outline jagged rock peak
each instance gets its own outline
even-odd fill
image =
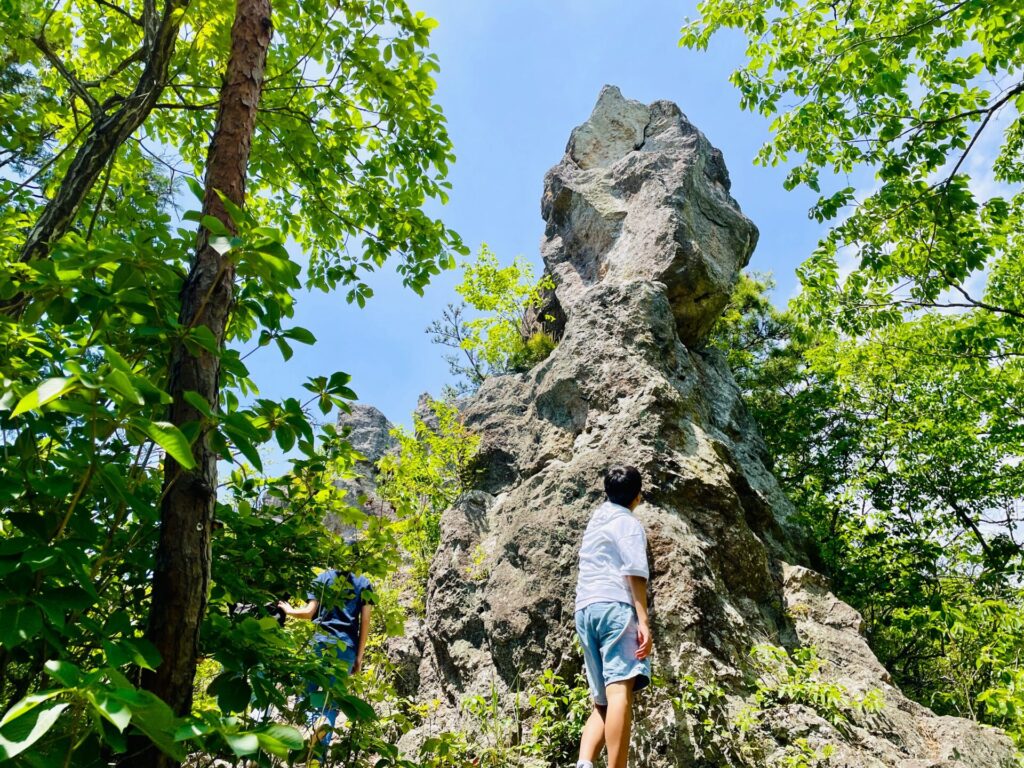
[[[547,224],[541,251],[547,270],[555,277],[558,302],[569,313],[586,290],[595,284],[650,280],[665,284],[681,340],[689,346],[698,346],[723,310],[739,272],[748,262],[757,241],[758,231],[729,194],[730,182],[722,155],[671,101],[657,101],[649,105],[624,98],[617,87],[604,86],[589,120],[573,130],[563,158],[546,176],[541,213]]]
[[[348,413],[340,412],[336,423],[339,429],[349,428],[348,439],[351,444],[370,464],[374,464],[398,443],[389,432],[395,427],[380,410],[370,405],[353,403]]]
[[[377,495],[377,474],[376,463],[387,453],[397,447],[397,441],[390,433],[394,426],[379,409],[366,404],[352,403],[349,412],[340,412],[337,421],[338,430],[347,431],[348,442],[365,458],[353,467],[352,476],[339,478],[333,484],[346,492],[348,502],[370,515],[386,515],[391,513],[390,506]],[[354,533],[353,527],[330,514],[324,522],[328,529],[342,536],[348,536]]]

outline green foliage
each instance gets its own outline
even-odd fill
[[[469,562],[465,570],[467,577],[476,582],[481,582],[486,580],[489,575],[489,568],[487,564],[488,554],[486,549],[479,543],[474,548],[470,555]]]
[[[813,647],[799,647],[790,652],[781,647],[763,644],[752,648],[753,669],[756,676],[754,699],[759,706],[793,703],[806,705],[834,725],[849,721],[853,712],[876,714],[884,707],[884,698],[877,688],[862,695],[851,697],[843,686],[822,678],[823,663]]]
[[[483,243],[474,262],[463,262],[463,279],[455,288],[464,301],[459,305],[449,305],[444,312],[442,319],[433,323],[427,330],[433,341],[455,351],[446,357],[451,373],[458,378],[457,389],[460,393],[475,390],[486,377],[529,369],[547,357],[557,344],[548,333],[531,328],[545,300],[545,293],[554,289],[553,279],[547,275],[535,282],[531,265],[519,256],[508,267],[501,267],[496,256]],[[467,308],[482,314],[469,320],[464,318]]]
[[[811,529],[829,574],[835,579],[841,541],[838,530],[853,505],[845,490],[847,481],[855,474],[866,416],[844,406],[833,368],[826,366],[821,369],[810,366],[807,356],[820,338],[795,316],[775,309],[768,295],[775,283],[768,276],[743,273],[725,312],[711,333],[710,344],[725,353],[748,406],[768,444],[774,462],[773,471],[800,514]],[[831,362],[826,350],[817,359],[824,363]]]
[[[1020,709],[1013,704],[1021,643],[1018,625],[1024,604],[1019,586],[1021,554],[1016,537],[1021,481],[1020,432],[1009,413],[1021,388],[1016,365],[945,353],[953,336],[977,321],[977,317],[925,315],[859,339],[842,339],[813,327],[799,314],[774,310],[765,297],[750,300],[751,292],[766,292],[770,283],[745,277],[733,305],[714,334],[714,342],[727,353],[775,461],[775,471],[810,532],[819,557],[838,594],[864,614],[872,647],[905,692],[941,713],[976,718],[1020,735]]]
[[[469,745],[469,752],[473,764],[489,768],[502,768],[520,763],[523,752],[522,738],[522,716],[518,692],[512,696],[508,706],[500,695],[497,687],[492,681],[490,692],[486,695],[468,696],[462,703],[463,711],[471,717],[476,729]]]
[[[332,428],[317,422],[356,397],[344,372],[313,375],[280,401],[262,397],[244,362],[252,354],[292,355],[292,344],[315,344],[313,333],[289,323],[302,287],[343,290],[347,300],[362,305],[373,292],[363,280],[389,258],[413,291],[466,252],[457,235],[423,212],[424,202],[445,199],[452,148],[434,95],[437,59],[425,50],[434,22],[392,0],[355,0],[332,4],[274,2],[274,32],[250,163],[246,209],[230,208],[239,233],[225,244],[237,281],[224,350],[205,326],[183,327],[179,297],[200,223],[216,235],[225,225],[191,210],[187,192],[199,193],[227,54],[233,3],[180,2],[181,24],[164,93],[137,133],[123,142],[72,218],[68,235],[50,244],[44,258],[21,261],[21,248],[49,198],[74,179],[72,161],[90,127],[119,106],[141,79],[151,53],[146,28],[164,3],[24,2],[4,4],[0,63],[0,165],[0,349],[0,595],[5,619],[0,634],[0,745],[15,766],[115,759],[130,738],[145,737],[175,756],[197,749],[214,756],[296,753],[303,713],[288,708],[311,679],[331,691],[354,721],[373,721],[373,712],[348,692],[349,681],[327,662],[309,657],[301,633],[279,627],[258,608],[277,598],[305,594],[314,567],[356,568],[382,580],[394,567],[395,533],[351,508],[331,480],[352,470],[353,450]],[[206,440],[223,464],[212,545],[212,582],[201,638],[203,689],[190,716],[178,719],[139,687],[138,671],[160,663],[144,636],[166,455],[189,468],[197,440]],[[220,360],[219,403],[191,391],[183,396],[199,415],[186,424],[168,424],[170,351],[178,341]],[[347,546],[322,528],[327,514],[367,529],[357,567]],[[262,454],[272,442],[291,456],[288,472],[276,478],[263,472]],[[282,721],[271,726],[255,715],[270,706]],[[295,245],[309,258],[307,270],[292,253]]]
[[[797,738],[791,745],[787,745],[778,762],[779,768],[823,768],[829,764],[829,759],[834,752],[834,747],[830,744],[826,744],[819,750],[809,743],[807,739]]]
[[[445,732],[438,736],[431,736],[425,740],[420,752],[420,758],[423,768],[469,768],[474,765],[469,756],[469,749],[464,735]]]
[[[504,698],[493,683],[488,694],[467,697],[462,704],[464,712],[470,717],[472,736],[466,740],[465,753],[471,765],[504,768],[510,766],[547,767],[556,768],[573,762],[577,757],[583,727],[591,711],[589,692],[585,681],[580,675],[571,683],[550,670],[546,670],[531,683],[526,696],[527,707],[523,707],[522,696],[518,690]],[[524,728],[527,718],[533,721],[528,731]]]
[[[750,766],[763,764],[764,750],[748,733],[759,724],[760,712],[756,707],[748,706],[735,713],[730,712],[730,704],[724,688],[713,682],[705,682],[692,675],[685,675],[675,682],[678,692],[670,699],[673,707],[690,728],[695,757],[715,763],[716,761],[738,766]]]
[[[345,726],[338,741],[332,749],[343,764],[352,766],[399,765],[409,768],[471,768],[475,766],[540,768],[547,765],[556,768],[574,760],[583,724],[591,711],[585,682],[580,677],[571,685],[550,671],[543,673],[529,689],[527,710],[518,691],[506,698],[494,684],[487,695],[469,696],[461,705],[468,718],[469,732],[434,732],[423,741],[415,761],[398,757],[393,746],[409,729],[426,724],[438,702],[414,705],[395,694],[390,681],[391,672],[375,668],[372,677],[362,675],[352,680],[355,692],[364,699],[373,702],[376,718]],[[524,732],[526,715],[534,721],[528,732]],[[384,762],[374,763],[380,757]]]
[[[806,308],[821,323],[854,334],[900,322],[904,312],[933,307],[978,308],[1018,328],[1022,319],[1019,242],[1024,201],[1018,186],[1024,178],[1021,150],[1024,145],[1024,80],[1024,12],[1015,0],[948,4],[939,0],[849,2],[840,7],[825,1],[707,0],[699,5],[701,18],[684,26],[681,45],[705,49],[712,35],[724,28],[738,29],[748,40],[745,64],[731,75],[744,107],[770,118],[772,135],[757,158],[764,165],[793,162],[785,187],[805,186],[823,193],[811,214],[820,221],[836,221],[812,257],[800,269]],[[860,168],[875,173],[873,189],[860,195],[841,179]],[[969,290],[969,278],[986,273],[990,279],[982,297]],[[967,172],[976,168],[992,176],[973,186]],[[847,250],[852,269],[839,269]]]
[[[445,175],[453,158],[443,116],[433,101],[437,58],[424,50],[435,22],[397,2],[349,0],[335,7],[313,7],[291,1],[274,4],[274,31],[247,187],[257,219],[288,234],[312,259],[308,282],[321,288],[348,285],[347,300],[362,303],[373,294],[360,275],[381,266],[390,255],[409,286],[420,292],[431,275],[455,264],[448,248],[464,252],[456,236],[421,211],[426,198],[447,199]],[[4,208],[3,230],[17,232],[21,221],[30,220],[39,203],[34,194],[59,184],[76,143],[89,123],[87,97],[102,105],[132,89],[146,61],[137,53],[142,42],[141,2],[124,14],[92,2],[68,2],[56,6],[32,1],[16,3],[5,22],[5,60],[13,87],[33,97],[4,112],[14,118],[0,151],[45,158],[30,181],[2,179],[0,193],[11,203]],[[167,202],[177,177],[201,178],[226,54],[233,4],[194,0],[186,5],[167,92],[143,127],[142,136],[123,145],[104,186],[89,202],[98,229],[127,216],[132,220],[128,232]],[[65,72],[56,69],[34,40],[44,38]],[[161,196],[147,195],[146,177],[164,190]],[[163,154],[157,142],[174,152]]]
[[[781,647],[763,644],[751,649],[748,673],[749,689],[730,697],[722,686],[687,675],[678,681],[678,692],[672,699],[672,704],[689,725],[697,757],[718,764],[724,763],[734,766],[789,768],[814,768],[827,765],[834,748],[830,743],[815,747],[802,737],[779,744],[777,730],[770,727],[774,709],[789,704],[804,705],[837,727],[882,712],[885,697],[876,689],[852,697],[844,687],[828,680],[822,675],[823,663],[813,647],[801,647],[790,652]]]
[[[897,665],[896,676],[921,700],[944,688],[931,670],[936,654],[929,632],[890,635],[894,617],[907,612],[962,610],[989,596],[1017,606],[1016,577],[1022,557],[1019,528],[1024,433],[1020,427],[1021,392],[1024,387],[1024,261],[1021,256],[1024,107],[1022,11],[1019,3],[865,2],[847,3],[709,0],[700,5],[701,19],[684,27],[681,44],[703,48],[717,31],[732,27],[747,35],[747,61],[732,77],[745,107],[772,118],[772,135],[757,159],[767,165],[795,159],[785,186],[805,185],[823,193],[811,214],[831,226],[820,245],[798,271],[803,289],[786,318],[785,344],[761,347],[768,370],[750,380],[751,399],[802,512],[810,521],[839,590],[868,615],[882,659]],[[856,173],[875,175],[861,195],[838,179]],[[951,711],[976,712],[975,699],[962,697]]]
[[[425,609],[425,592],[430,565],[440,542],[440,520],[442,512],[453,504],[470,485],[473,458],[481,439],[464,427],[456,405],[433,399],[430,403],[431,417],[429,424],[417,415],[413,416],[414,426],[412,432],[400,427],[390,433],[398,442],[397,450],[382,457],[378,463],[378,495],[395,509],[398,522],[394,529],[403,549],[408,557],[413,590],[412,609],[421,616]]]
[[[205,650],[235,672],[231,684],[220,691],[224,711],[247,708],[239,693],[259,666],[285,671],[297,649],[251,619],[238,623],[228,616],[227,608],[237,602],[264,603],[285,592],[303,590],[314,565],[339,557],[340,545],[324,535],[321,521],[326,513],[354,516],[326,479],[351,464],[351,451],[329,427],[315,434],[309,408],[316,403],[318,412],[344,404],[346,375],[309,379],[307,402],[258,400],[244,407],[230,389],[218,413],[208,411],[203,425],[181,431],[156,421],[169,398],[156,383],[166,376],[165,342],[173,338],[178,275],[149,248],[139,247],[135,261],[86,250],[93,262],[71,293],[101,297],[91,302],[96,314],[65,322],[49,313],[35,320],[33,331],[7,321],[7,343],[22,350],[5,365],[6,403],[29,402],[21,416],[2,415],[7,459],[0,473],[9,511],[2,526],[0,582],[16,619],[0,640],[5,700],[10,704],[40,688],[48,659],[60,658],[81,668],[89,686],[105,685],[110,696],[136,696],[117,683],[136,666],[152,668],[158,661],[142,637],[161,482],[161,449],[175,456],[202,427],[226,460],[237,464],[227,484],[228,501],[219,505],[210,611],[203,635]],[[260,478],[243,461],[260,462],[255,447],[275,438],[296,444],[301,452],[284,478]],[[40,754],[67,747],[79,723],[74,705],[32,749]],[[118,281],[125,270],[148,274],[144,292],[155,300],[131,301],[131,277],[125,292],[96,291],[89,278]],[[133,715],[126,725],[167,747],[183,725],[172,719],[159,718],[160,729]],[[122,750],[124,741],[104,727],[76,748]],[[34,366],[71,373],[60,386],[39,387]],[[225,378],[235,386],[246,387],[236,353],[226,352]],[[239,724],[213,724],[207,719],[201,736],[212,738],[241,733]],[[253,686],[257,704],[278,698],[271,685]],[[79,686],[65,696],[80,702],[93,688]],[[56,266],[74,262],[66,250],[54,255]],[[238,244],[240,263],[248,261],[247,244]],[[274,580],[266,577],[269,552],[274,562]],[[266,497],[279,499],[273,511],[263,503]],[[81,339],[92,339],[92,346],[82,349]]]
[[[547,358],[558,344],[549,333],[542,331],[536,331],[523,341],[521,348],[510,355],[508,361],[509,369],[515,371],[527,371]]]
[[[795,160],[785,186],[805,185],[823,193],[810,213],[831,228],[799,272],[803,290],[793,307],[785,351],[764,354],[775,369],[763,380],[756,371],[749,387],[773,451],[790,475],[786,485],[811,523],[839,592],[867,615],[874,647],[910,694],[944,711],[984,717],[977,698],[989,682],[963,666],[950,687],[945,646],[957,614],[975,615],[978,603],[997,599],[1011,616],[1019,610],[1021,459],[1024,454],[1020,414],[1024,375],[1024,260],[1021,255],[1024,124],[1024,27],[1020,3],[864,2],[847,3],[710,0],[700,5],[701,19],[684,27],[682,44],[703,48],[719,29],[738,28],[748,39],[747,62],[732,75],[745,107],[772,118],[772,135],[757,159],[765,165]],[[860,195],[841,178],[858,173],[875,175]],[[784,411],[787,402],[803,409],[819,436]]]
[[[535,681],[528,700],[531,713],[534,718],[527,747],[527,752],[541,758],[548,766],[559,766],[571,764],[578,754],[582,731],[592,710],[588,686],[581,675],[571,684],[551,670],[545,670]]]

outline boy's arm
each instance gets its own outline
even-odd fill
[[[317,575],[313,581],[310,590],[307,594],[307,602],[300,608],[294,608],[285,600],[278,601],[278,606],[284,613],[286,617],[310,620],[316,618],[320,603],[316,595],[323,596],[326,590],[332,582],[331,572],[325,571]]]
[[[635,655],[639,659],[644,659],[649,655],[653,645],[653,640],[650,629],[647,605],[647,579],[640,576],[629,575],[627,577],[638,619],[638,648]]]
[[[308,601],[302,608],[295,608],[285,601],[279,601],[278,605],[286,616],[300,619],[311,620],[316,614],[319,603],[316,599]]]

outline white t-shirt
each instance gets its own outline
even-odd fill
[[[643,527],[628,508],[606,501],[595,510],[585,532],[580,551],[575,610],[580,610],[588,605],[599,602],[621,602],[632,605],[633,599],[626,576],[650,577],[646,554],[646,535]]]

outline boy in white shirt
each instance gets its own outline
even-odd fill
[[[587,677],[594,703],[594,709],[583,730],[577,768],[593,768],[593,762],[605,744],[608,751],[607,768],[625,768],[629,749],[633,694],[649,684],[652,641],[647,610],[647,583],[649,572],[646,554],[646,537],[642,524],[631,514],[641,500],[641,475],[633,466],[612,466],[605,472],[604,485],[608,500],[595,510],[584,535],[581,547],[575,610],[576,629],[583,647]]]

